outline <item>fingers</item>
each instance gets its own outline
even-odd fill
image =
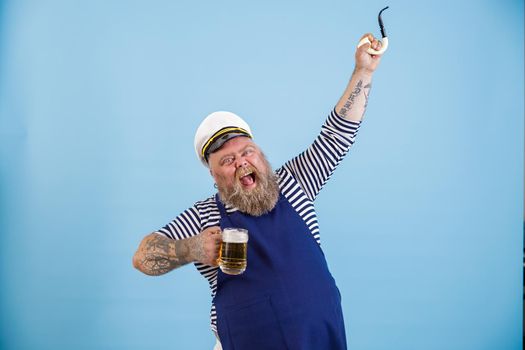
[[[380,41],[376,39],[374,39],[371,44],[372,49],[377,50],[375,51],[379,51],[380,50],[382,45],[381,41]]]
[[[370,42],[363,45],[365,50],[369,48],[371,48],[377,51],[380,50],[380,49],[382,45],[381,41],[380,41],[374,37],[371,33],[366,33],[368,34],[365,34],[361,37],[360,42],[365,38]],[[370,46],[365,46],[368,44]]]
[[[217,246],[218,244],[219,246],[222,241],[221,231],[212,231],[211,232],[207,232],[207,233],[204,237],[204,241],[206,246],[213,247]]]
[[[219,259],[220,251],[220,241],[215,244],[213,242],[209,242],[209,243],[205,248],[205,253],[206,257],[205,261],[202,262],[205,264],[211,266],[217,266],[218,264],[217,260]]]
[[[220,245],[220,244],[222,241],[222,237],[220,228],[216,228],[218,229],[212,231],[210,237],[211,241],[215,243],[215,245]]]
[[[367,33],[365,34],[361,37],[359,41],[364,40],[362,39],[367,38],[371,43],[374,39],[374,37],[371,33]]]
[[[218,266],[218,262],[220,254],[220,243],[212,253],[210,257],[210,260],[208,265],[213,266]]]
[[[220,245],[222,241],[221,230],[219,226],[210,227],[203,231],[205,235],[204,249],[206,257],[206,261],[202,261],[207,265],[214,266],[218,266],[217,260],[219,257]]]
[[[216,235],[221,233],[221,230],[219,226],[214,226],[206,228],[203,232],[205,232],[209,235]]]

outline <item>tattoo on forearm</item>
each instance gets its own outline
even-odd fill
[[[186,248],[188,251],[188,255],[190,251],[191,252],[194,259],[198,261],[204,259],[205,255],[204,247],[202,241],[202,235],[197,235],[187,240],[187,244]]]
[[[356,99],[362,91],[365,98],[365,103],[363,109],[363,116],[366,109],[368,103],[368,99],[370,92],[371,87],[371,83],[366,84],[363,88],[363,81],[359,80],[356,85],[353,91],[351,92],[342,108],[341,107],[338,114],[342,117],[346,117],[350,111],[354,108]]]
[[[137,252],[139,260],[139,264],[142,272],[151,275],[161,275],[170,271],[191,261],[190,256],[190,249],[187,241],[183,240],[175,241],[157,234],[154,234],[147,239]]]
[[[370,88],[371,90],[372,85],[373,84],[369,83],[368,84],[364,86],[364,90],[365,102],[363,110],[362,117],[364,116],[368,103],[370,92]]]
[[[351,92],[344,105],[340,110],[339,113],[342,117],[346,116],[348,112],[352,109],[353,105],[354,105],[355,99],[358,96],[362,89],[362,80],[359,80],[356,85],[353,91]]]

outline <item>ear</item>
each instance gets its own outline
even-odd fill
[[[215,175],[214,171],[213,170],[211,166],[209,169],[209,172],[212,177],[214,181],[215,182],[216,182]]]

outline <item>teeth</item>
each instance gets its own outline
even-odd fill
[[[240,176],[239,178],[241,178],[249,175],[253,173],[253,171],[250,171],[241,175]]]

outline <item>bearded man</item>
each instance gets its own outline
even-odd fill
[[[216,349],[256,350],[261,349],[334,350],[347,348],[340,293],[330,272],[320,246],[319,229],[313,203],[317,195],[353,143],[365,111],[371,86],[372,75],[379,63],[381,57],[367,53],[369,47],[379,51],[381,43],[370,34],[366,34],[371,44],[360,46],[356,51],[354,72],[342,96],[322,126],[320,134],[306,150],[273,172],[267,159],[255,142],[250,128],[244,120],[231,112],[216,112],[206,117],[197,130],[195,138],[195,150],[202,163],[208,168],[219,192],[205,200],[199,201],[161,229],[144,238],[133,258],[133,265],[146,275],[160,275],[191,262],[208,281],[212,292],[211,327],[218,339]],[[239,275],[226,275],[217,266],[222,228],[233,227],[247,229],[250,236],[248,246],[248,264],[245,272]]]

